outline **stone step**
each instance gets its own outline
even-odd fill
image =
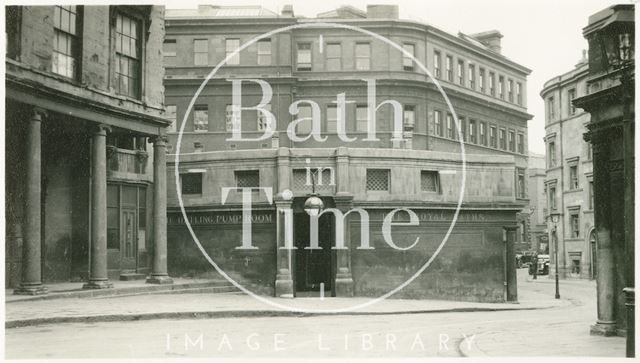
[[[63,298],[85,298],[108,297],[113,297],[146,294],[169,293],[198,293],[200,290],[204,293],[209,292],[222,292],[237,291],[237,288],[225,280],[211,280],[205,281],[155,285],[151,284],[132,286],[124,286],[105,289],[86,290],[80,289],[76,290],[55,292],[50,290],[50,294],[44,295],[31,296],[13,300],[7,299],[6,304],[23,301],[58,299]]]
[[[120,274],[119,279],[121,281],[144,280],[146,277],[146,275],[145,274],[137,273],[122,273],[124,274]]]

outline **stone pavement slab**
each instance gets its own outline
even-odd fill
[[[211,294],[207,293],[187,293],[178,295],[151,295],[117,296],[47,300],[31,300],[14,302],[6,305],[5,327],[13,327],[51,323],[92,321],[143,320],[165,318],[182,319],[245,316],[294,316],[307,314],[309,310],[320,310],[325,314],[330,314],[332,310],[346,309],[371,302],[370,298],[322,298],[317,297],[286,299],[261,296],[265,301],[240,293]],[[524,310],[552,308],[569,304],[564,300],[555,300],[536,292],[521,294],[519,303],[487,303],[433,300],[386,299],[359,309],[341,312],[341,314],[402,314],[431,312]]]

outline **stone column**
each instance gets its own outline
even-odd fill
[[[353,196],[347,195],[341,195],[334,198],[336,208],[340,210],[343,214],[349,213],[349,214],[344,217],[344,231],[343,231],[345,249],[336,249],[336,268],[335,287],[336,297],[350,297],[354,296],[354,282],[351,271],[351,262],[350,258],[351,244],[351,229],[350,227],[353,216],[354,215],[348,212],[352,209],[352,204]],[[357,211],[353,213],[357,215]]]
[[[92,137],[92,156],[91,165],[92,171],[91,178],[91,250],[89,280],[83,287],[85,289],[100,289],[113,287],[112,283],[108,281],[107,266],[107,184],[106,161],[106,136],[108,127],[102,125],[98,125]]]
[[[153,239],[154,243],[152,272],[146,281],[147,283],[160,284],[172,284],[173,280],[168,276],[167,261],[167,216],[166,163],[166,146],[167,138],[163,134],[152,139],[154,145],[153,162],[153,176],[154,180],[153,193]]]
[[[22,250],[22,271],[21,282],[18,288],[14,290],[14,294],[23,295],[38,295],[47,293],[47,288],[43,286],[41,274],[41,163],[41,130],[42,112],[34,109],[28,124],[26,159],[26,186],[23,231],[24,236]]]
[[[344,241],[346,249],[342,249],[336,250],[336,269],[335,290],[338,297],[354,295],[354,283],[351,271],[351,262],[350,258],[351,244],[351,237],[350,222],[354,216],[350,214],[344,217]],[[345,213],[349,212],[353,205],[353,196],[349,191],[349,156],[347,147],[339,147],[336,151],[336,160],[337,176],[336,195],[334,199],[336,208]]]
[[[275,199],[276,209],[276,246],[277,270],[275,284],[275,297],[293,298],[294,292],[292,269],[293,257],[294,250],[285,248],[287,241],[294,247],[293,234],[293,217],[292,204],[293,194],[290,188],[290,150],[284,146],[277,149],[277,195]]]
[[[507,298],[507,302],[517,302],[517,272],[515,260],[515,237],[518,226],[506,226],[503,227],[505,235],[506,261],[506,277],[505,275],[507,286],[506,285]]]
[[[275,297],[294,298],[294,290],[292,274],[293,264],[293,256],[294,250],[287,248],[287,243],[295,249],[293,238],[293,212],[291,208],[292,204],[292,200],[285,200],[281,199],[274,201],[277,207],[276,214],[276,245],[277,271],[275,285]]]
[[[609,152],[607,142],[608,137],[605,131],[591,132],[585,133],[585,139],[592,143],[594,172],[594,220],[597,244],[597,274],[596,278],[597,286],[597,319],[596,324],[592,325],[590,330],[592,335],[604,335],[608,336],[616,334],[615,307],[615,267],[610,228],[611,224],[610,217],[610,185],[608,165],[609,161]]]

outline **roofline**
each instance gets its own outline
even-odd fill
[[[543,89],[539,92],[541,97],[548,92],[553,89],[562,86],[562,85],[579,79],[588,77],[589,69],[588,62],[584,62],[586,63],[581,64],[570,71],[564,73],[560,75],[554,77],[548,80],[543,84]],[[565,78],[563,77],[570,75],[570,77]]]
[[[165,29],[178,25],[176,22],[183,26],[220,25],[237,24],[243,21],[249,24],[258,24],[262,25],[282,23],[286,24],[301,23],[338,23],[343,24],[354,23],[370,25],[398,27],[406,26],[419,29],[423,31],[427,34],[434,34],[470,51],[478,55],[494,61],[523,74],[526,76],[530,74],[532,70],[511,60],[505,56],[485,48],[480,47],[432,25],[410,20],[388,19],[371,19],[367,18],[359,19],[310,18],[292,17],[225,17],[196,16],[192,17],[165,17]],[[205,24],[208,20],[215,24]],[[201,20],[198,22],[193,22],[193,20]]]

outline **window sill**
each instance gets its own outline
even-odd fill
[[[575,188],[577,189],[573,189],[565,190],[565,193],[572,193],[579,192],[583,192],[583,188]]]

